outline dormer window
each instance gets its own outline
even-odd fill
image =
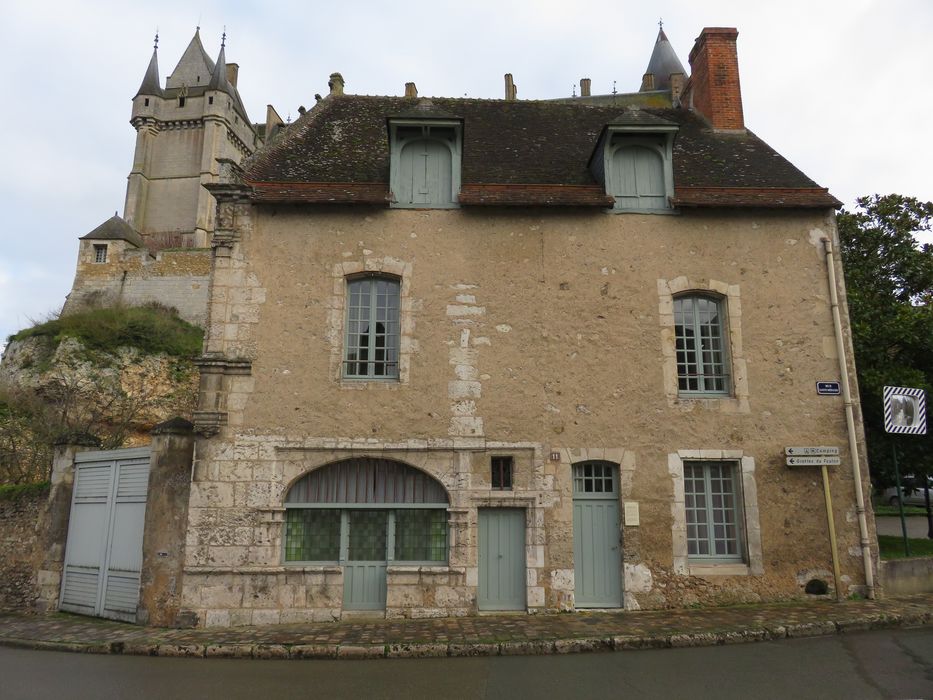
[[[390,137],[391,159],[390,182],[393,199],[392,206],[400,208],[454,208],[458,206],[457,198],[460,188],[461,142],[461,124],[456,121],[411,121],[397,120],[390,123]]]
[[[654,119],[640,113],[625,116],[635,121],[648,121],[648,124],[611,124],[606,127],[591,161],[591,168],[598,179],[604,182],[607,193],[615,199],[613,210],[620,212],[671,213],[670,199],[674,195],[672,162],[673,142],[677,126],[660,119]]]

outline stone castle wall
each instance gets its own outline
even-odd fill
[[[163,250],[152,255],[144,249],[136,249],[122,241],[92,241],[82,240],[74,284],[62,310],[65,314],[86,307],[117,305],[140,306],[150,303],[157,303],[177,309],[181,317],[188,322],[204,327],[206,320],[210,266],[210,251],[205,249]],[[107,262],[95,263],[94,243],[108,245]]]
[[[785,467],[783,450],[786,445],[839,445],[844,465],[831,473],[845,594],[861,590],[864,581],[842,399],[815,395],[814,381],[839,379],[821,238],[836,238],[832,213],[683,213],[679,216],[612,215],[604,213],[433,211],[275,211],[221,205],[220,218],[234,223],[239,237],[215,262],[208,354],[250,360],[252,368],[202,379],[202,409],[225,415],[219,434],[198,444],[190,504],[183,605],[205,625],[332,618],[340,615],[342,582],[340,567],[283,567],[284,496],[294,479],[327,462],[361,456],[396,458],[441,480],[450,495],[451,556],[446,567],[389,568],[387,616],[463,614],[476,612],[478,508],[517,507],[526,511],[527,609],[561,610],[574,608],[572,463],[601,458],[619,465],[621,506],[637,505],[641,523],[621,526],[626,608],[779,600],[800,596],[807,579],[830,576],[829,548],[818,473]],[[345,317],[345,277],[365,270],[401,277],[401,366],[399,382],[344,381],[340,374]],[[735,462],[741,485],[747,556],[741,565],[701,566],[687,559],[682,462],[690,459],[725,459]],[[689,399],[677,395],[672,296],[690,290],[715,293],[725,300],[734,389],[727,397]],[[514,455],[516,488],[494,493],[489,482],[490,455]]]

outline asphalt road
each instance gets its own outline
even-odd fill
[[[889,535],[902,536],[901,522],[899,516],[878,516],[876,519],[876,527],[878,535]],[[926,538],[928,534],[928,522],[926,516],[909,516],[905,518],[909,538]]]
[[[256,700],[262,698],[509,698],[691,698],[783,698],[808,699],[933,698],[933,627],[717,647],[554,656],[352,661],[274,661],[103,656],[0,648],[0,699],[15,700],[34,698],[103,699],[112,698],[215,698]]]

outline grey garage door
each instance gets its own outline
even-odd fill
[[[143,532],[148,484],[150,451],[147,447],[115,451],[79,453],[75,459],[75,476],[72,505],[66,546],[60,605],[61,610],[135,622],[139,593]]]

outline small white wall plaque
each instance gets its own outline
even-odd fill
[[[640,526],[639,504],[638,502],[624,502],[624,522],[625,526]]]

